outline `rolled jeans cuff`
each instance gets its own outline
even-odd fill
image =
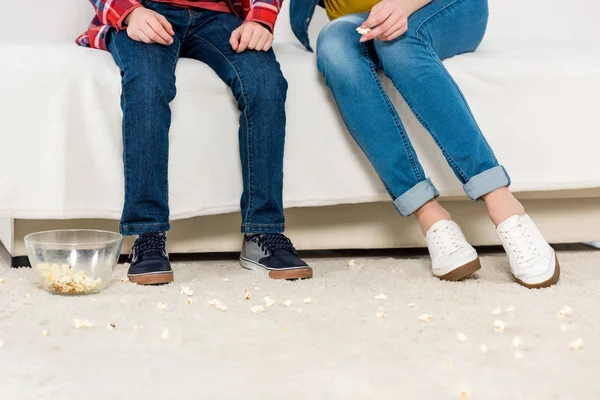
[[[472,177],[463,187],[467,196],[474,201],[478,200],[483,196],[491,192],[500,188],[509,186],[511,183],[510,177],[503,166],[496,166]]]
[[[407,217],[411,215],[429,201],[436,198],[440,195],[439,193],[429,178],[418,183],[399,197],[393,202],[395,207],[401,215]]]

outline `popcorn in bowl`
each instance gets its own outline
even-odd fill
[[[98,290],[102,282],[102,278],[95,278],[87,276],[83,270],[75,271],[71,265],[67,264],[57,265],[59,264],[39,263],[37,268],[43,278],[42,284],[46,290],[64,294],[81,294],[94,292]]]

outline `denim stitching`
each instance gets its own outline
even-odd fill
[[[175,71],[178,60],[180,55],[181,47],[181,41],[179,41],[173,63],[172,68],[173,80],[173,84],[175,91],[175,96],[177,92],[176,87],[176,80]],[[164,191],[166,195],[167,201],[167,206],[168,214],[170,217],[169,200],[169,188],[168,171],[167,173],[167,177],[165,180],[165,186]],[[168,151],[167,153],[167,164],[168,162]],[[172,115],[170,121],[172,124]],[[169,136],[168,134],[168,141],[170,141]],[[169,130],[170,132],[170,125]],[[170,109],[170,104],[169,107]]]
[[[398,130],[404,146],[416,180],[420,181],[423,179],[416,165],[412,150],[407,142],[407,139],[405,131],[397,117],[397,112],[391,103],[387,94],[383,88],[380,80],[375,69],[374,63],[369,56],[367,46],[363,44],[363,54],[367,60],[373,77],[382,97],[386,104],[389,110]]]
[[[246,121],[246,129],[248,161],[248,206],[243,219],[247,222],[249,213],[252,208],[253,198],[252,187],[253,177],[251,151],[251,122],[248,114],[248,110],[250,106],[247,100],[246,89],[239,71],[234,62],[226,57],[217,47],[207,40],[193,33],[193,36],[203,41],[213,48],[218,53],[229,63],[235,72],[240,85],[243,99],[245,105],[243,113]]]
[[[268,224],[261,224],[247,223],[243,223],[242,226],[281,226],[285,225],[284,223]]]
[[[424,128],[428,131],[442,153],[450,165],[460,174],[462,179],[466,182],[466,176],[450,156],[442,145],[437,136],[412,105],[405,96],[402,96],[409,108],[414,115]],[[390,78],[394,86],[401,95],[402,95],[402,92],[394,80]]]
[[[498,162],[489,144],[480,129],[464,95],[452,77],[448,72],[439,59],[437,55],[429,45],[425,39],[421,32],[421,28],[426,26],[432,19],[450,7],[454,7],[467,0],[455,0],[422,21],[415,31],[419,39],[425,46],[428,52],[435,62],[439,65],[449,78],[459,93],[468,111],[485,143],[492,154],[492,157],[497,164]],[[430,133],[442,151],[444,155],[451,164],[461,176],[466,184],[468,177],[448,155],[439,142],[436,136],[423,122],[420,117],[412,108],[409,103],[409,106],[415,115],[423,125]]]
[[[160,223],[154,223],[136,224],[129,224],[123,225],[123,224],[120,226],[127,228],[134,228],[139,227],[154,226],[167,225],[170,223],[168,222],[164,222]]]

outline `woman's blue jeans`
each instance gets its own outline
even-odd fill
[[[394,41],[374,41],[359,43],[360,35],[354,30],[367,19],[368,13],[344,16],[333,21],[322,30],[317,43],[318,67],[333,95],[347,127],[378,173],[401,215],[409,216],[429,201],[439,196],[439,192],[425,174],[398,114],[381,84],[377,71],[382,70],[391,80],[423,127],[430,133],[471,199],[476,200],[495,190],[510,185],[510,179],[504,168],[500,165],[478,126],[460,89],[442,64],[441,60],[476,49],[482,40],[487,26],[488,12],[487,0],[435,0],[409,17],[409,30]]]

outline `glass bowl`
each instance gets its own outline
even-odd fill
[[[66,294],[85,294],[96,293],[108,287],[112,280],[112,276],[120,255],[123,239],[122,235],[113,232],[96,230],[75,229],[71,230],[59,230],[40,232],[29,234],[24,239],[28,256],[38,285],[45,290],[51,293]]]

